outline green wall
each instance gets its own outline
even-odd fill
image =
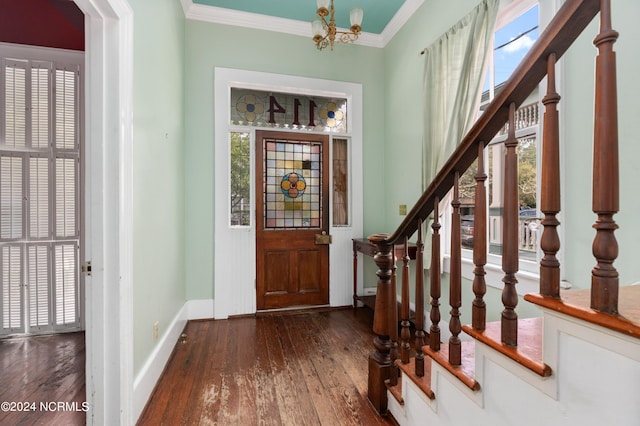
[[[399,204],[406,204],[409,210],[422,193],[422,121],[422,96],[424,56],[419,53],[440,36],[478,4],[478,0],[458,0],[455,7],[451,7],[451,2],[441,0],[435,1],[426,1],[415,13],[385,48],[385,101],[388,106],[385,117],[385,139],[387,143],[385,147],[385,169],[387,173],[386,210],[387,226],[393,230],[405,218],[399,214]]]
[[[214,157],[213,153],[214,133],[214,67],[231,68],[359,83],[363,85],[363,120],[365,124],[363,138],[364,166],[364,228],[365,234],[379,231],[385,224],[384,217],[379,213],[383,198],[384,120],[386,109],[384,98],[384,66],[382,49],[351,45],[337,45],[334,51],[318,51],[310,39],[279,33],[187,20],[186,25],[185,89],[186,135],[185,157],[186,247],[186,299],[212,299],[214,292],[214,250],[224,250],[224,242],[216,241],[214,233]]]
[[[134,372],[138,372],[157,343],[153,338],[153,324],[158,321],[159,335],[163,335],[185,302],[184,271],[185,242],[184,237],[184,89],[184,15],[178,1],[130,0],[134,14],[134,98],[133,194],[134,216],[133,220]]]

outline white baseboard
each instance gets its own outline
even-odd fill
[[[160,340],[135,378],[133,388],[133,418],[137,421],[143,410],[157,382],[160,377],[178,339],[186,324],[187,320],[185,305],[178,313],[167,330],[162,336]]]
[[[186,311],[188,320],[205,319],[214,319],[214,299],[199,299],[197,300],[188,300],[185,304]]]
[[[213,299],[203,299],[199,300],[190,300],[186,302],[174,318],[167,330],[163,335],[143,366],[140,371],[135,377],[133,389],[133,418],[137,420],[141,414],[156,384],[159,379],[170,356],[188,320],[214,318],[214,303]]]

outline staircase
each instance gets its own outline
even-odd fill
[[[375,351],[369,358],[368,396],[374,407],[382,414],[389,412],[400,425],[429,424],[454,425],[582,425],[595,424],[640,425],[640,286],[620,286],[614,263],[618,249],[614,232],[618,227],[613,217],[619,208],[617,102],[614,44],[619,34],[611,26],[610,0],[567,0],[509,79],[393,234],[375,234],[368,239],[379,248],[374,260],[379,269],[373,330]],[[597,216],[593,252],[595,262],[590,289],[561,291],[558,232],[560,205],[560,145],[555,70],[557,61],[595,17],[599,15],[600,31],[593,42],[597,49],[593,181],[593,211]],[[519,222],[516,120],[518,108],[546,76],[547,92],[543,99],[544,119],[541,190],[542,231],[539,293],[525,295],[525,301],[541,308],[542,318],[518,318],[516,289],[519,258]],[[487,219],[484,153],[485,147],[507,123],[508,132],[504,169],[504,191],[502,267],[504,273],[500,322],[487,322],[486,302]],[[458,181],[462,173],[477,159],[474,219],[472,324],[463,326],[460,321],[462,305],[462,264]],[[449,319],[441,311],[440,301],[442,288],[439,204],[451,190],[452,200],[449,300]],[[415,315],[415,334],[411,334],[410,309],[410,269],[408,239],[416,239],[415,292]],[[431,226],[431,257],[426,287],[423,231]],[[405,255],[401,260],[394,257],[394,246],[405,246]],[[398,285],[395,262],[401,263],[401,280]],[[425,310],[425,294],[428,289],[429,311]],[[400,313],[396,300],[401,294]]]

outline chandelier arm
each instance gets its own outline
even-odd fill
[[[329,46],[333,49],[334,42],[348,43],[352,43],[357,40],[361,31],[359,24],[353,24],[350,31],[344,31],[338,30],[335,24],[335,16],[334,0],[331,0],[330,9],[323,8],[319,8],[317,12],[323,27],[325,35],[317,34],[313,37],[314,41],[318,50],[321,50]],[[329,14],[329,22],[324,18]]]

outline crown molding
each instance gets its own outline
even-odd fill
[[[407,22],[410,18],[419,8],[423,4],[425,0],[406,0],[398,11],[385,27],[381,35],[383,47],[387,45],[396,34]]]
[[[194,4],[192,0],[181,0],[184,13],[187,19],[227,25],[239,26],[252,29],[279,32],[304,37],[311,39],[311,23],[307,22],[252,13],[198,4]],[[372,47],[383,48],[387,44],[406,22],[410,17],[422,4],[425,0],[407,0],[385,28],[381,34],[362,32],[357,40],[356,44]],[[348,31],[348,29],[338,28],[342,31]]]

